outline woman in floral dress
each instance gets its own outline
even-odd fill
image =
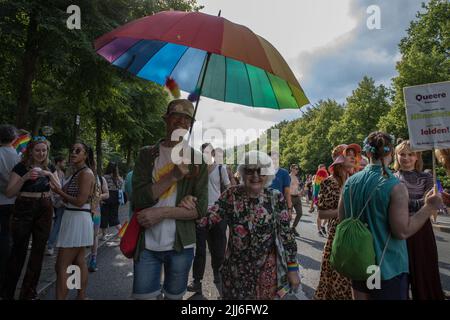
[[[342,188],[349,175],[355,171],[355,160],[361,152],[361,148],[355,144],[350,145],[340,145],[335,148],[332,153],[333,163],[329,169],[332,175],[322,182],[318,199],[318,209],[320,219],[329,219],[329,228],[328,239],[324,248],[319,284],[315,293],[314,299],[319,300],[352,300],[351,281],[334,270],[330,263],[330,259],[331,249],[335,234],[338,221],[338,213],[337,209]]]
[[[224,192],[216,203],[209,211],[209,215],[199,222],[203,225],[212,225],[223,219],[227,219],[230,230],[229,239],[224,262],[221,269],[222,279],[222,293],[224,299],[240,300],[245,299],[267,299],[281,298],[289,287],[295,291],[299,287],[300,279],[298,274],[297,251],[295,237],[290,226],[290,217],[287,211],[286,204],[282,194],[275,190],[267,188],[274,176],[270,158],[264,152],[252,151],[246,154],[245,163],[256,158],[256,164],[244,164],[239,166],[238,170],[241,177],[241,184],[233,187]]]

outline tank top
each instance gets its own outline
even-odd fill
[[[386,169],[389,177],[383,177],[381,165],[374,165],[372,164],[365,167],[365,169],[355,174],[348,179],[343,189],[343,196],[346,218],[350,217],[350,201],[352,203],[354,215],[360,213],[372,191],[377,188],[361,217],[361,221],[366,223],[373,236],[374,246],[376,257],[376,263],[379,265],[383,251],[390,235],[389,218],[390,195],[393,187],[401,182],[395,177],[389,169]],[[381,280],[388,280],[402,273],[408,273],[409,268],[408,261],[408,254],[406,240],[400,240],[395,238],[391,235],[381,267]],[[352,199],[350,200],[349,189],[350,184],[352,187]]]
[[[88,167],[83,167],[77,171],[70,177],[68,182],[64,187],[64,188],[69,196],[74,197],[76,198],[79,194],[79,187],[78,178],[80,173]],[[92,196],[90,195],[86,203],[90,203],[91,198]]]

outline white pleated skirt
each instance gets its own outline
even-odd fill
[[[62,217],[60,229],[56,245],[56,247],[67,248],[87,247],[93,245],[94,233],[94,228],[91,214],[89,211],[89,207],[85,206],[87,211],[77,211],[73,210],[69,207],[66,208]]]

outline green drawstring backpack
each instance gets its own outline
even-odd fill
[[[368,227],[359,219],[370,201],[378,186],[373,190],[363,208],[357,217],[353,216],[352,204],[351,199],[352,193],[350,184],[349,189],[351,217],[345,219],[337,226],[330,257],[330,262],[334,269],[351,280],[364,281],[371,275],[367,271],[369,266],[376,265],[376,258],[372,235]],[[386,243],[380,263],[381,265],[388,243]]]

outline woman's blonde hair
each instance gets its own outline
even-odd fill
[[[47,156],[45,160],[41,164],[43,168],[44,169],[48,169],[49,162],[50,146],[50,142],[47,140],[41,141],[43,140],[38,140],[40,141],[30,141],[27,146],[25,153],[24,153],[22,162],[26,167],[30,167],[33,163],[33,161],[32,152],[35,146],[42,143],[46,145],[47,149]]]
[[[398,171],[399,169],[400,171],[400,165],[398,159],[398,154],[404,150],[415,154],[417,158],[417,160],[414,167],[416,171],[422,172],[423,168],[423,164],[422,153],[420,152],[415,152],[411,150],[411,148],[409,140],[405,140],[401,142],[395,147],[394,166],[394,170]]]
[[[439,163],[440,163],[445,167],[448,172],[450,172],[450,149],[442,149],[440,150],[436,149],[435,152],[436,157]]]

